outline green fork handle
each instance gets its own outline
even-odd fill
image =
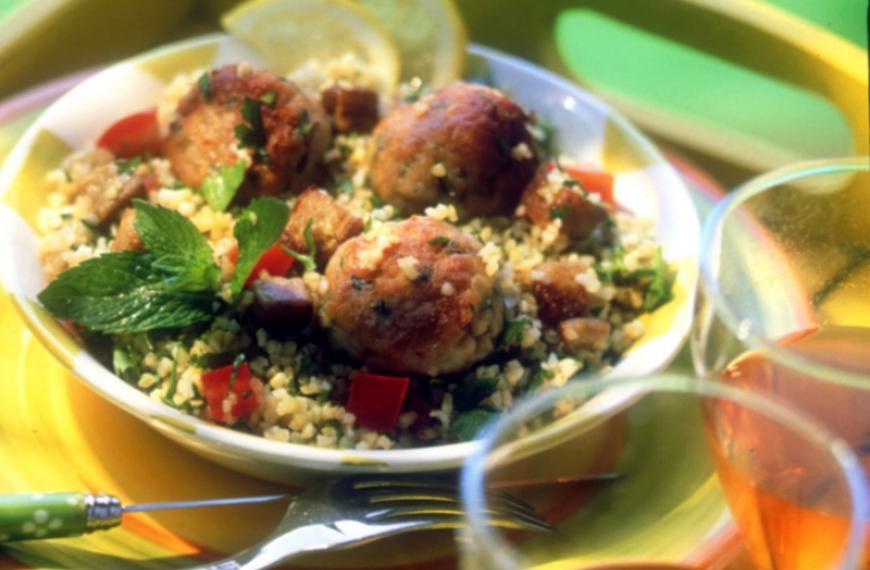
[[[111,495],[70,492],[64,493],[27,493],[0,495],[0,543],[10,541],[78,536],[97,530],[111,528],[120,525],[122,510],[120,501]]]

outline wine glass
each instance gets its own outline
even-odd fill
[[[551,569],[604,570],[724,569],[733,562],[735,554],[754,547],[754,568],[854,570],[861,556],[864,539],[862,518],[867,508],[867,489],[860,464],[850,447],[809,418],[762,395],[720,383],[678,376],[663,375],[637,379],[580,379],[522,403],[485,431],[480,449],[467,462],[462,473],[462,494],[469,524],[461,538],[462,568],[504,570],[535,567]],[[553,533],[528,534],[506,531],[488,526],[487,504],[500,499],[492,490],[501,489],[526,500],[555,527]],[[791,514],[800,508],[818,524],[811,527],[792,526]],[[801,453],[767,454],[760,450],[781,443],[799,448]],[[779,552],[782,545],[799,543],[799,551]],[[730,511],[745,534],[734,533]]]
[[[750,180],[715,208],[706,221],[702,241],[701,267],[703,293],[692,334],[692,350],[696,373],[743,388],[768,394],[814,417],[851,445],[863,464],[866,473],[870,473],[870,160],[867,156],[799,163]],[[865,559],[865,568],[870,568],[870,559]]]

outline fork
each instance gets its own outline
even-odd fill
[[[384,538],[415,531],[460,528],[463,524],[463,512],[459,503],[457,485],[445,479],[392,476],[357,476],[317,484],[296,497],[275,530],[260,543],[223,560],[196,567],[196,570],[259,570],[289,560],[305,553],[349,548]],[[526,503],[499,491],[489,493],[491,508],[488,512],[491,524],[504,528],[540,532],[553,532],[553,528]]]

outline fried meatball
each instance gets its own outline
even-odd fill
[[[562,220],[561,231],[571,239],[582,240],[590,236],[597,227],[608,218],[608,213],[602,206],[590,200],[587,193],[573,180],[556,177],[552,182],[543,170],[535,176],[532,182],[523,193],[522,200],[526,217],[536,226],[546,227],[555,219]]]
[[[538,153],[533,139],[527,128],[529,119],[517,104],[496,90],[476,84],[454,83],[412,104],[398,107],[380,122],[374,132],[375,147],[370,168],[370,177],[375,190],[383,200],[396,206],[405,214],[420,213],[425,208],[442,202],[454,204],[462,217],[508,215],[513,212],[523,190],[532,178],[539,164]]]
[[[503,326],[503,301],[494,277],[487,275],[483,261],[476,255],[481,245],[474,237],[444,222],[425,217],[414,217],[347,241],[334,254],[327,267],[328,292],[321,311],[324,322],[336,344],[374,369],[393,372],[435,375],[460,371],[490,353]]]
[[[179,180],[194,188],[199,188],[207,177],[221,167],[236,164],[239,160],[239,147],[246,147],[252,161],[247,173],[245,193],[249,195],[274,195],[285,191],[298,192],[310,183],[317,166],[330,143],[331,136],[328,118],[319,102],[308,98],[292,84],[266,71],[245,72],[240,66],[230,65],[208,72],[207,80],[202,80],[179,102],[176,119],[170,126],[170,133],[163,150]],[[242,112],[245,102],[255,116],[259,115],[261,125],[254,125]],[[242,142],[239,136],[244,136],[248,139]]]

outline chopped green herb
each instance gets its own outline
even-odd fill
[[[162,399],[165,404],[175,407],[175,404],[173,399],[177,390],[178,377],[177,376],[177,368],[178,364],[177,359],[174,358],[170,375],[169,383]]]
[[[580,187],[580,183],[576,180],[572,178],[567,178],[563,183],[565,187],[571,188]]]
[[[642,307],[643,311],[652,311],[667,302],[673,299],[673,287],[676,277],[676,272],[669,269],[663,258],[661,248],[659,248],[656,257],[656,263],[653,277],[646,290],[644,296],[644,301]]]
[[[202,355],[191,355],[188,362],[192,365],[203,370],[211,370],[223,367],[231,364],[235,357],[229,353],[207,353]]]
[[[438,236],[429,240],[428,244],[435,246],[447,247],[451,244],[451,240],[445,236]]]
[[[533,393],[548,379],[554,378],[555,374],[552,370],[541,367],[534,373],[526,389],[526,393]]]
[[[261,105],[258,101],[246,96],[243,101],[241,112],[243,119],[247,121],[251,128],[258,132],[262,132],[263,128],[262,122]]]
[[[478,434],[493,418],[497,417],[498,412],[489,409],[481,408],[459,413],[453,420],[450,427],[450,432],[462,441],[469,441],[474,439]]]
[[[370,203],[373,209],[377,209],[382,207],[383,206],[383,202],[379,196],[377,194],[373,193],[370,198]]]
[[[531,325],[531,321],[526,317],[519,317],[519,318],[506,322],[502,337],[502,346],[515,346],[520,344],[523,339],[525,328]]]
[[[203,182],[200,191],[211,208],[216,211],[224,211],[232,201],[242,184],[247,170],[247,162],[241,158],[236,164],[221,166],[218,171],[211,173]]]
[[[114,162],[115,162],[117,169],[120,174],[132,174],[144,160],[141,156],[136,156],[130,159],[116,158]]]
[[[304,254],[297,252],[284,246],[284,251],[302,264],[305,272],[311,272],[316,271],[316,245],[313,234],[313,218],[309,218],[303,234],[308,248],[308,253]]]
[[[275,103],[277,96],[276,91],[272,90],[266,93],[260,97],[260,102],[266,105],[271,107]]]
[[[550,218],[553,220],[563,220],[567,218],[570,213],[570,208],[566,205],[562,205],[558,206],[550,207]]]
[[[95,237],[109,237],[108,229],[88,220],[82,219],[81,222],[92,234]]]
[[[244,353],[239,353],[234,359],[232,364],[232,368],[230,376],[228,383],[228,391],[231,392],[236,381],[240,367],[244,363],[246,358]]]
[[[211,100],[212,93],[211,92],[211,82],[210,73],[207,71],[198,78],[197,83],[198,88],[203,100],[207,102]]]
[[[268,163],[270,159],[268,152],[264,147],[266,138],[262,120],[261,103],[256,100],[246,96],[244,99],[241,110],[241,115],[245,123],[237,124],[234,130],[239,143],[240,147],[250,149],[264,162]]]
[[[303,139],[307,141],[312,133],[315,125],[311,120],[308,111],[305,109],[301,109],[299,113],[298,123],[296,128]]]
[[[68,221],[72,219],[73,217],[71,213],[65,212],[61,214],[61,219],[65,221]]]
[[[453,404],[455,409],[460,412],[468,411],[477,407],[481,401],[485,399],[494,393],[498,384],[498,379],[485,377],[483,378],[473,378],[465,380],[453,394]]]
[[[136,382],[140,375],[139,365],[140,361],[135,353],[116,343],[112,350],[112,359],[113,369],[116,375],[125,381],[131,383]]]
[[[237,296],[242,290],[247,279],[257,262],[266,250],[273,246],[279,239],[287,222],[290,213],[288,203],[276,198],[258,198],[250,203],[248,207],[241,213],[234,228],[234,235],[239,245],[239,252],[231,284],[231,290],[233,297]]]
[[[349,179],[345,179],[338,183],[336,190],[338,194],[348,194],[352,193],[353,189],[353,182]]]

